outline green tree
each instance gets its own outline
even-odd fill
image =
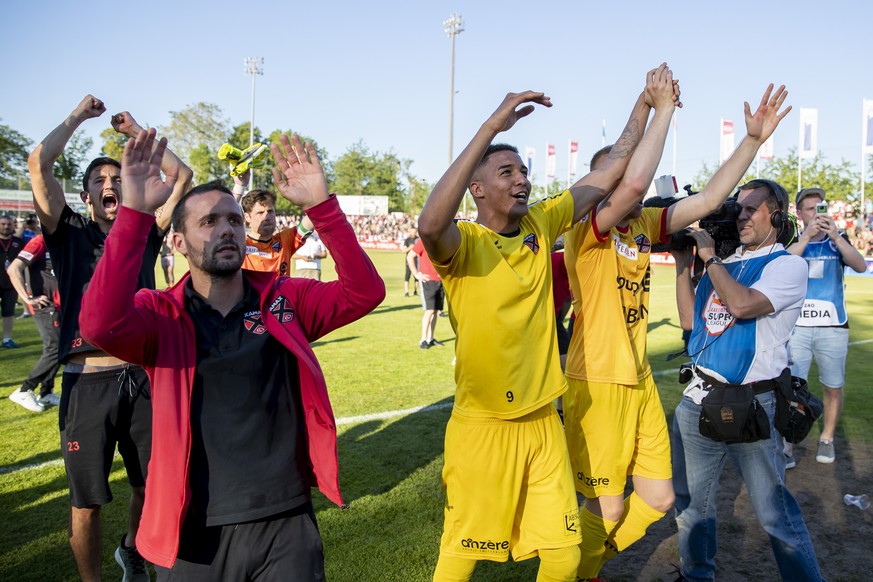
[[[857,207],[860,203],[859,194],[859,178],[851,163],[843,160],[838,164],[828,164],[820,152],[816,157],[810,160],[803,160],[802,168],[802,187],[821,187],[828,193],[829,200],[844,200]],[[774,181],[782,185],[787,190],[791,203],[798,187],[798,161],[796,148],[791,148],[786,156],[775,158],[762,166],[760,177]],[[694,190],[700,191],[711,178],[717,169],[704,162],[692,182]],[[754,163],[739,183],[742,184],[755,178]]]
[[[115,131],[112,127],[104,129],[100,134],[100,138],[104,141],[101,147],[100,155],[120,161],[123,153],[124,148],[128,138],[124,135]]]
[[[804,160],[801,167],[802,173],[801,187],[819,187],[826,191],[829,200],[844,200],[857,207],[860,203],[860,178],[854,170],[850,162],[843,160],[838,164],[829,164],[824,161],[824,156],[820,153],[811,160]],[[798,190],[798,161],[796,149],[792,147],[787,156],[780,158],[775,158],[762,169],[762,176],[775,181],[784,186],[793,202],[794,195]]]
[[[0,181],[6,187],[17,188],[17,181],[25,172],[28,154],[33,142],[17,131],[4,124],[0,124]]]
[[[198,102],[179,111],[170,111],[170,124],[158,128],[158,134],[168,137],[169,145],[182,160],[186,160],[194,173],[195,181],[200,183],[227,176],[225,164],[218,159],[218,151],[231,131],[230,123],[223,111],[216,103]]]
[[[404,198],[404,211],[412,215],[418,215],[423,207],[434,185],[412,175],[407,173],[406,177],[407,181],[406,192]]]
[[[555,179],[548,182],[546,189],[540,184],[532,183],[531,193],[529,201],[532,203],[539,200],[559,194],[568,188],[570,185],[567,180]]]
[[[371,195],[388,196],[389,211],[406,211],[407,190],[402,185],[410,163],[401,159],[392,152],[385,153],[371,152],[364,142],[360,140],[351,146],[332,166],[332,177],[329,183],[331,190],[343,195]]]
[[[276,167],[272,156],[268,151],[263,159],[263,166],[254,169],[253,183],[255,188],[262,189],[268,189],[276,191],[273,181],[272,168]],[[250,122],[245,122],[234,127],[227,137],[227,142],[241,149],[248,147],[250,138]],[[255,142],[269,145],[273,143],[280,144],[279,137],[283,134],[287,135],[295,132],[290,130],[284,131],[278,129],[274,130],[265,138],[256,125],[254,133]],[[314,139],[304,135],[300,135],[301,140],[313,142],[330,184],[331,167],[327,153]],[[298,215],[302,212],[299,207],[294,206],[278,194],[276,208],[278,215]],[[225,171],[229,181],[229,165]]]
[[[59,157],[53,167],[53,174],[61,183],[65,192],[69,188],[78,189],[78,185],[74,183],[82,178],[83,166],[89,157],[89,152],[93,144],[93,140],[88,137],[84,137],[82,131],[80,130],[73,134],[67,143],[63,153]]]

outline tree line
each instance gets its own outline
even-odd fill
[[[336,158],[332,158],[314,139],[301,134],[302,139],[312,141],[322,161],[331,191],[348,195],[376,195],[388,197],[389,210],[417,214],[433,185],[411,174],[410,168],[412,161],[400,157],[393,151],[386,152],[372,151],[361,139]],[[178,111],[171,111],[169,123],[157,128],[159,135],[167,137],[171,147],[192,169],[196,184],[218,179],[230,185],[230,166],[217,157],[222,144],[229,143],[243,150],[250,144],[250,122],[233,125],[219,106],[213,103],[198,102]],[[27,156],[35,144],[32,140],[7,125],[0,123],[0,189],[30,189],[27,171]],[[55,165],[54,174],[68,191],[78,191],[83,171],[90,159],[93,141],[80,130],[73,135],[64,153]],[[100,133],[101,144],[100,155],[120,160],[127,137],[108,127]],[[272,157],[267,155],[263,166],[254,170],[253,187],[275,190],[271,169],[275,166]],[[254,142],[277,143],[280,134],[293,131],[276,129],[266,134],[255,125]],[[290,214],[299,212],[280,196],[277,202],[277,213]]]
[[[389,197],[389,210],[418,214],[433,185],[410,173],[411,161],[400,157],[394,152],[372,151],[361,139],[334,160],[314,139],[300,136],[313,142],[323,163],[331,192],[352,195],[380,195]],[[230,143],[242,150],[250,144],[250,122],[233,125],[219,106],[213,103],[198,102],[178,111],[171,111],[169,124],[158,127],[159,135],[166,136],[175,152],[192,167],[196,184],[218,179],[230,184],[229,166],[217,156],[221,144]],[[820,152],[814,159],[802,161],[802,186],[825,188],[830,200],[845,200],[860,211],[860,177],[846,160],[829,164]],[[34,144],[32,140],[7,125],[0,123],[0,189],[30,189],[26,168],[27,157]],[[70,192],[78,190],[82,172],[90,158],[93,140],[80,132],[75,133],[54,168],[55,175]],[[796,149],[792,147],[786,155],[761,164],[760,176],[781,183],[790,193],[796,191],[798,159]],[[119,160],[127,138],[109,127],[101,132],[101,154]],[[274,164],[271,156],[267,156],[265,165],[254,170],[254,186],[273,189],[271,169]],[[718,167],[704,162],[690,184],[696,190],[702,188]],[[545,189],[534,183],[532,199],[555,194],[567,187],[563,181],[554,180]],[[255,142],[278,143],[278,135],[291,131],[276,129],[266,134],[256,126],[254,132]],[[284,198],[278,197],[277,210],[283,215],[297,212]],[[873,176],[873,156],[867,168],[867,176]],[[743,181],[757,177],[751,171]],[[873,184],[867,197],[873,199]]]

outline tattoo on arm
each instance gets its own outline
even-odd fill
[[[618,159],[625,158],[631,155],[634,151],[641,138],[641,134],[636,120],[630,120],[619,138],[608,154],[608,159]]]

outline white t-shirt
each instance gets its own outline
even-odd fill
[[[299,256],[311,257],[308,259],[296,259],[295,266],[296,270],[321,270],[321,259],[315,257],[328,251],[318,237],[317,233],[313,232],[307,239],[302,247],[297,250],[295,254]]]

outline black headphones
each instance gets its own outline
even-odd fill
[[[781,233],[787,229],[789,220],[787,211],[788,205],[788,196],[787,192],[781,185],[774,181],[765,179],[754,179],[743,185],[740,189],[743,190],[755,189],[761,187],[766,187],[777,200],[777,209],[770,214],[770,219],[771,225]]]

